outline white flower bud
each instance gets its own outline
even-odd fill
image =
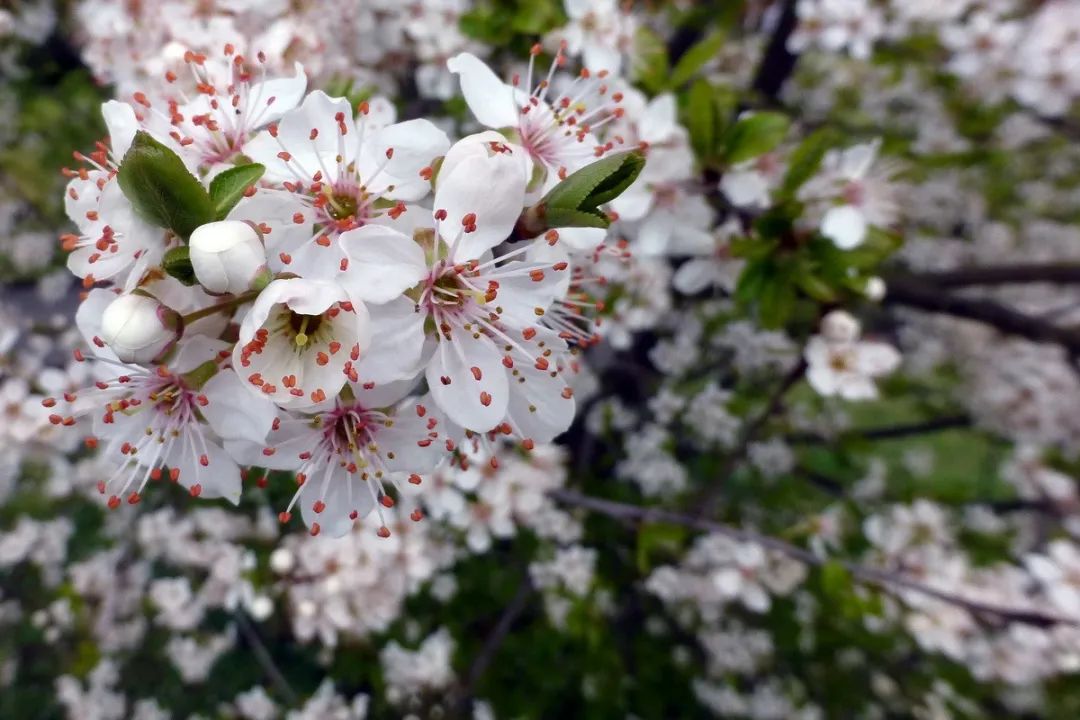
[[[884,299],[887,291],[886,285],[883,279],[875,276],[868,279],[864,288],[864,294],[868,300],[879,302]]]
[[[266,259],[264,246],[258,233],[249,223],[238,221],[218,221],[199,226],[191,235],[189,242],[190,260],[198,281],[208,291],[214,293],[241,293],[250,290],[256,278],[266,271]]]
[[[859,337],[861,328],[858,320],[848,313],[841,310],[834,310],[826,315],[821,321],[821,334],[828,341],[832,343],[852,343]]]
[[[179,338],[182,332],[182,320],[179,314],[147,295],[133,293],[119,296],[106,307],[101,318],[101,338],[115,353],[122,362],[151,363],[159,361]]]

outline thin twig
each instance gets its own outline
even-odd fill
[[[526,608],[534,590],[527,571],[515,594],[506,606],[470,667],[465,682],[455,703],[453,716],[463,716],[468,708],[480,680],[493,661],[499,649],[509,633],[513,625]]]
[[[799,432],[786,434],[783,439],[792,444],[826,444],[836,442],[847,437],[857,438],[863,440],[879,440],[896,439],[971,426],[971,419],[968,415],[957,414],[911,423],[865,429],[854,428],[840,432],[834,437],[812,432]]]
[[[272,683],[276,686],[284,699],[291,705],[295,705],[299,699],[296,693],[275,663],[270,653],[263,642],[257,630],[242,610],[237,610],[234,614],[236,624],[255,658]]]
[[[590,496],[568,490],[556,490],[548,493],[552,499],[562,504],[579,507],[619,519],[644,523],[660,522],[684,526],[701,531],[715,533],[736,540],[755,544],[813,566],[822,566],[827,560],[803,548],[774,537],[697,517],[674,512],[655,507],[642,507]],[[854,579],[886,589],[897,588],[921,594],[966,609],[974,615],[1041,627],[1049,627],[1057,624],[1078,625],[1078,621],[1038,610],[1010,608],[961,597],[929,586],[911,578],[886,570],[841,560],[842,565]]]
[[[773,415],[780,409],[785,395],[803,376],[807,367],[804,359],[800,358],[799,362],[792,368],[773,392],[763,410],[743,426],[734,447],[726,457],[717,474],[717,480],[711,483],[693,498],[694,513],[699,516],[709,515],[714,512],[727,479],[742,462],[751,444],[759,432]]]

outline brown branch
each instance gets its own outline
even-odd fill
[[[272,683],[276,686],[284,699],[291,705],[295,705],[300,699],[276,664],[251,621],[241,609],[234,614],[236,624],[247,645],[251,650],[256,660]]]
[[[803,548],[774,537],[705,519],[699,516],[691,516],[654,507],[642,507],[590,496],[567,490],[556,490],[548,493],[552,499],[565,505],[575,506],[622,520],[642,523],[659,522],[683,526],[704,532],[715,533],[736,540],[755,544],[813,566],[822,566],[826,560]],[[1059,624],[1078,625],[1077,621],[1038,610],[1010,608],[954,595],[888,570],[842,561],[842,565],[854,579],[886,590],[897,588],[921,594],[965,609],[975,616],[1043,627],[1048,627]]]
[[[957,414],[913,423],[864,429],[853,428],[839,432],[833,437],[817,433],[805,432],[788,434],[783,438],[790,444],[826,444],[841,440],[846,437],[850,437],[866,440],[883,440],[903,438],[952,429],[970,427],[971,419],[968,415]]]
[[[944,292],[941,287],[922,282],[912,276],[895,276],[887,279],[887,292],[883,302],[887,304],[910,307],[934,313],[954,316],[984,323],[1002,332],[1037,342],[1060,344],[1073,356],[1080,355],[1080,331],[1055,325],[1015,310],[992,300],[971,298]]]
[[[1072,263],[1021,263],[1023,264],[963,268],[945,271],[925,272],[904,276],[922,282],[944,287],[964,287],[969,286],[1044,283],[1067,284],[1080,283],[1080,264]]]
[[[752,88],[770,100],[775,100],[779,95],[783,85],[794,71],[798,57],[787,50],[787,44],[798,23],[797,0],[786,0],[777,24],[768,44],[761,62],[755,74]]]
[[[477,686],[481,678],[493,661],[498,651],[516,621],[525,610],[534,592],[534,588],[527,571],[513,597],[506,606],[481,649],[471,664],[465,683],[462,687],[453,708],[452,716],[459,717],[465,716],[471,702]]]

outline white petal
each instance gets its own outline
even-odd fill
[[[354,365],[362,382],[373,382],[377,385],[406,378],[415,377],[420,370],[420,363],[425,341],[424,322],[427,314],[415,312],[415,305],[412,300],[402,297],[388,303],[369,306],[373,343]]]
[[[432,165],[435,159],[445,154],[451,145],[445,133],[426,119],[415,119],[386,127],[365,139],[359,163],[359,176],[367,183],[369,190],[395,199],[418,200],[425,196],[430,188],[430,181],[420,176],[421,170]],[[392,151],[391,157],[387,158],[388,149]]]
[[[140,126],[133,108],[129,105],[115,100],[110,100],[102,105],[102,112],[109,136],[110,145],[113,155],[117,161],[121,160],[129,148]]]
[[[436,352],[425,372],[430,391],[441,409],[451,420],[464,428],[479,432],[486,432],[500,423],[505,416],[508,404],[508,382],[506,369],[502,364],[502,355],[489,338],[483,335],[476,338],[457,327],[451,330],[451,339],[440,338]],[[480,372],[475,374],[473,368]]]
[[[397,297],[426,277],[428,270],[423,249],[411,238],[390,228],[376,225],[367,225],[341,234],[339,242],[350,260],[348,273],[351,287],[360,299],[374,303],[385,303]]]
[[[454,260],[465,261],[478,258],[485,252],[505,240],[511,233],[523,209],[527,178],[523,177],[520,164],[514,159],[500,153],[490,157],[472,157],[463,161],[446,178],[440,177],[434,200],[434,210],[446,210],[447,218],[440,226],[440,233],[444,240],[455,246]],[[463,234],[462,219],[469,214],[475,215],[476,231]]]
[[[470,53],[461,53],[447,60],[447,68],[460,77],[462,94],[477,121],[490,128],[515,127],[518,123],[518,115],[513,87],[502,82],[486,64]]]
[[[867,230],[867,224],[866,219],[862,211],[852,205],[843,205],[830,209],[825,215],[821,224],[821,232],[841,249],[851,249],[858,246],[864,241]]]
[[[270,400],[255,395],[246,389],[243,382],[235,372],[222,371],[210,378],[201,390],[209,402],[199,410],[218,435],[225,440],[238,439],[263,444],[277,414],[277,409]]]
[[[276,78],[252,85],[247,96],[249,105],[246,110],[249,118],[249,128],[253,129],[262,127],[278,120],[287,112],[292,110],[300,104],[307,87],[307,77],[301,64],[294,63],[294,77]]]

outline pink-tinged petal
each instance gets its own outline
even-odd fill
[[[477,156],[464,160],[446,177],[440,176],[434,200],[434,210],[445,210],[447,216],[440,226],[440,234],[445,241],[454,247],[454,259],[461,262],[477,258],[506,239],[512,231],[523,209],[527,179],[522,175],[520,163],[505,154],[497,154],[487,158]],[[466,233],[465,219],[471,219],[475,230]]]
[[[518,121],[518,111],[515,100],[514,88],[501,81],[485,63],[470,53],[461,53],[447,60],[447,69],[459,76],[463,95],[467,104],[478,122],[490,128],[515,127]]]
[[[355,296],[367,302],[384,303],[394,299],[426,277],[428,270],[423,249],[411,238],[391,228],[377,225],[367,225],[342,234],[339,239],[340,244],[349,258],[349,280]]]
[[[508,381],[506,369],[502,363],[502,355],[490,339],[483,335],[477,338],[459,328],[451,330],[451,339],[441,338],[434,356],[426,368],[426,377],[432,396],[449,419],[463,427],[478,432],[486,432],[500,423],[504,418],[508,404]]]

